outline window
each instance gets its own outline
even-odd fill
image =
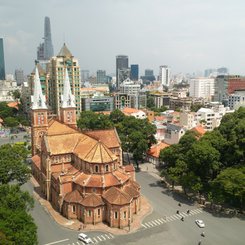
[[[126,219],[126,211],[124,211],[124,219]]]
[[[117,219],[118,219],[118,212],[116,210],[114,213],[114,218]]]
[[[93,192],[97,193],[96,192],[96,189],[97,188],[93,187]]]
[[[76,206],[74,205],[72,205],[72,213],[75,213],[76,211]]]
[[[106,165],[106,172],[110,171],[109,170],[109,165]]]
[[[99,172],[99,168],[97,164],[95,167],[95,172],[98,173]]]
[[[99,208],[98,211],[98,216],[100,216],[100,212],[101,213]]]
[[[88,216],[91,217],[92,215],[92,214],[91,210],[88,210]]]

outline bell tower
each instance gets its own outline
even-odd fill
[[[76,111],[75,98],[73,94],[71,93],[71,89],[68,72],[67,67],[65,71],[64,87],[63,94],[61,97],[62,103],[61,102],[60,113],[60,121],[74,128],[77,128],[76,119]]]
[[[46,133],[48,128],[48,117],[47,112],[48,110],[46,104],[46,99],[44,95],[42,94],[42,90],[37,65],[35,69],[34,88],[34,92],[32,98],[31,116],[32,124],[31,130],[32,142],[32,155],[35,155],[39,153],[41,149],[41,142],[43,137]]]

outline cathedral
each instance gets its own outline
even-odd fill
[[[59,114],[57,118],[49,117],[45,96],[43,95],[37,66],[35,72],[34,89],[32,100],[32,171],[33,175],[38,182],[42,193],[45,197],[52,205],[54,209],[58,211],[65,217],[69,219],[77,219],[85,224],[97,224],[102,222],[106,223],[111,227],[122,228],[130,226],[141,207],[140,185],[135,180],[135,168],[131,165],[123,166],[122,161],[122,154],[121,143],[117,133],[116,129],[87,131],[81,131],[77,129],[75,100],[70,87],[68,72],[64,70],[65,79],[63,92],[61,99]]]

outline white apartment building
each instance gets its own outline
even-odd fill
[[[125,80],[120,84],[120,93],[130,94],[131,95],[135,95],[139,93],[140,89],[140,84],[135,84],[135,82],[131,81],[129,78]]]
[[[192,78],[194,79],[190,79],[190,84],[189,93],[190,97],[203,98],[204,98],[210,101],[214,95],[214,91],[215,79],[213,78]]]
[[[159,80],[161,84],[161,85],[169,87],[170,83],[170,68],[168,66],[164,65],[162,66],[160,66],[159,76]]]
[[[183,127],[188,130],[189,130],[197,126],[196,113],[194,112],[181,112],[179,118],[179,125]]]
[[[242,106],[243,107],[245,107],[245,91],[235,91],[235,93],[228,96],[228,106],[232,109],[237,109]]]
[[[17,86],[17,85],[16,81],[10,80],[0,80],[0,102],[4,102],[2,101],[9,102],[14,101],[14,99],[12,95],[11,94],[13,91],[21,89]]]

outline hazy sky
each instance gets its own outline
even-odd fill
[[[97,69],[104,69],[109,73],[115,73],[115,56],[119,54],[129,55],[129,64],[139,64],[141,75],[145,68],[152,68],[157,74],[159,65],[169,65],[174,73],[183,72],[183,73],[201,71],[207,68],[227,67],[231,73],[245,74],[245,0],[239,0],[68,0],[0,0],[0,37],[4,37],[5,64],[7,73],[13,73],[15,68],[23,68],[26,74],[30,73],[33,68],[36,57],[36,50],[44,34],[44,16],[50,16],[52,36],[55,54],[57,54],[65,41],[72,54],[78,58],[81,69],[89,69],[91,73],[95,73]]]

